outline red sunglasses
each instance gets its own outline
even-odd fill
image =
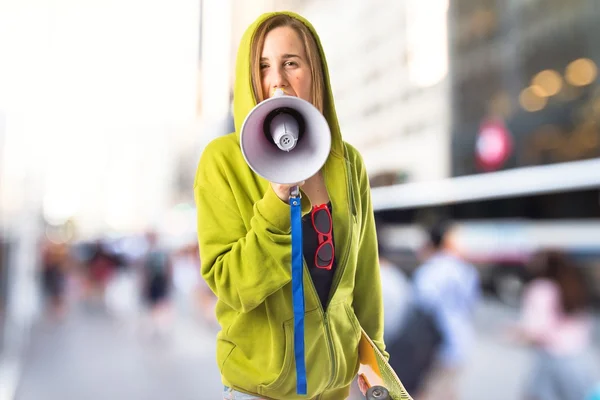
[[[332,269],[334,258],[334,246],[332,238],[332,219],[330,211],[327,204],[323,204],[313,207],[311,217],[313,226],[318,235],[318,241],[319,245],[315,254],[315,263],[316,267],[327,270]]]

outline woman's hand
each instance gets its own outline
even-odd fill
[[[298,183],[289,185],[278,184],[276,183],[271,183],[271,186],[276,194],[283,202],[287,203],[289,202],[290,194],[291,189],[295,186],[301,187],[301,186],[305,184],[305,181],[303,181]]]

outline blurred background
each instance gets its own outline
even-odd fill
[[[391,288],[409,298],[413,274],[422,265],[428,241],[427,227],[440,218],[454,220],[453,245],[458,258],[477,269],[482,295],[473,306],[471,352],[457,381],[461,400],[519,399],[535,360],[535,347],[506,339],[506,328],[519,323],[524,292],[533,278],[529,267],[535,254],[550,248],[563,253],[584,277],[590,293],[591,338],[586,351],[597,361],[600,348],[597,307],[600,294],[600,90],[598,75],[600,3],[595,0],[318,0],[0,0],[0,399],[219,399],[223,390],[213,355],[217,326],[212,313],[214,297],[200,279],[192,185],[198,158],[208,141],[233,130],[232,105],[235,54],[242,32],[262,11],[296,10],[313,23],[325,48],[343,137],[361,151],[369,172],[383,255],[406,286]],[[400,314],[400,307],[386,305],[386,315]]]

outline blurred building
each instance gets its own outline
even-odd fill
[[[5,112],[7,124],[6,141],[8,159],[2,160],[15,188],[21,187],[25,179],[35,179],[36,213],[53,225],[73,218],[81,235],[91,236],[113,231],[130,233],[159,223],[165,209],[172,204],[172,181],[178,158],[178,146],[188,126],[196,117],[197,66],[199,43],[199,0],[187,0],[178,2],[129,0],[117,3],[91,0],[83,4],[67,2],[42,2],[26,0],[0,6],[2,35],[12,40],[0,42],[0,53],[4,55],[0,68],[0,109]],[[5,210],[20,201],[12,190],[10,198],[5,198]]]
[[[0,156],[0,369],[5,358],[18,359],[32,322],[40,311],[38,280],[39,252],[46,224],[59,225],[69,221],[74,222],[81,236],[97,236],[113,231],[130,232],[144,229],[157,223],[172,202],[172,177],[177,158],[177,143],[189,122],[195,119],[198,39],[199,2],[195,0],[146,2],[141,0],[68,2],[20,0],[0,3]]]
[[[409,184],[373,190],[374,208],[382,220],[395,225],[387,241],[395,245],[398,254],[404,254],[406,248],[418,249],[420,226],[441,217],[452,218],[458,225],[457,241],[464,255],[481,269],[483,281],[488,283],[504,301],[516,304],[527,275],[525,268],[535,251],[548,248],[560,249],[578,260],[585,270],[596,297],[600,301],[600,193],[600,86],[598,77],[600,29],[597,22],[600,18],[600,3],[594,0],[455,0],[448,3],[448,35],[451,147],[451,178],[426,184]]]
[[[232,35],[234,31],[232,24],[233,15],[240,13],[240,6],[244,4],[234,5],[233,0],[197,0],[199,5],[200,17],[197,29],[199,35],[197,59],[196,106],[195,118],[184,128],[176,149],[177,158],[171,187],[172,191],[172,202],[175,210],[178,204],[186,204],[190,205],[194,204],[193,185],[196,170],[200,156],[205,147],[213,138],[233,132],[232,97],[233,74],[231,70],[222,66],[234,64],[235,54],[231,50]],[[255,2],[245,2],[251,5]]]
[[[600,17],[600,4],[595,0],[509,1],[460,0],[451,2],[449,14],[449,38],[452,112],[452,174],[456,176],[488,171],[594,158],[600,156],[600,133],[598,126],[600,115],[600,92],[597,70],[600,59],[600,49],[597,42],[600,37],[600,29],[597,23]]]
[[[412,0],[397,2],[379,0],[374,2],[331,0],[279,0],[248,2],[241,0],[232,0],[234,4],[232,18],[232,55],[236,52],[242,32],[261,12],[279,10],[296,11],[312,22],[319,34],[327,56],[338,115],[344,138],[360,150],[372,178],[381,175],[391,176],[393,181],[410,180],[428,180],[446,177],[450,175],[449,145],[449,125],[446,36],[446,24],[447,0]]]

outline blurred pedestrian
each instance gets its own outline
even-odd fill
[[[180,246],[172,255],[173,273],[173,285],[176,295],[175,297],[180,316],[188,318],[195,318],[198,311],[202,311],[199,307],[199,298],[200,285],[203,284],[200,273],[200,265],[197,247],[197,240],[192,243],[186,243]],[[211,310],[211,314],[214,315],[214,310]]]
[[[382,237],[384,231],[379,231],[378,236],[378,248],[380,271],[382,286],[382,296],[384,307],[384,341],[389,346],[397,339],[400,334],[403,322],[405,318],[407,310],[410,305],[412,296],[412,288],[409,280],[399,266],[392,262],[382,244],[384,241]],[[390,358],[395,356],[390,353]],[[401,354],[396,357],[401,358]]]
[[[513,334],[516,339],[533,347],[536,355],[534,365],[525,388],[524,400],[582,400],[591,391],[596,381],[592,361],[590,360],[592,323],[591,316],[590,292],[581,270],[572,259],[557,251],[541,251],[533,260],[529,266],[534,278],[526,287],[523,298],[520,324],[515,329]]]
[[[45,239],[42,245],[41,252],[41,284],[47,313],[51,317],[57,319],[62,319],[66,311],[66,296],[69,260],[69,247],[67,243],[58,243]]]
[[[148,232],[147,237],[149,248],[142,264],[142,293],[143,299],[149,311],[150,323],[149,331],[150,335],[163,339],[168,332],[169,326],[171,322],[171,306],[170,299],[172,292],[172,264],[168,250],[160,246],[157,232]]]
[[[234,107],[236,132],[216,139],[207,146],[200,161],[194,186],[198,213],[198,231],[203,277],[218,298],[216,313],[221,328],[217,342],[217,359],[225,389],[224,399],[253,398],[287,399],[297,398],[297,379],[301,377],[294,367],[294,316],[291,279],[290,186],[267,182],[249,168],[240,150],[240,128],[248,114],[259,102],[271,97],[277,88],[311,103],[326,117],[331,133],[332,144],[328,159],[322,169],[302,184],[303,248],[306,275],[304,328],[307,389],[306,398],[343,399],[348,396],[351,382],[355,378],[361,326],[384,354],[382,301],[374,219],[366,170],[360,154],[342,139],[336,115],[324,52],[313,26],[298,14],[285,12],[263,14],[246,31],[239,46],[234,95]]]
[[[88,301],[89,310],[107,311],[106,296],[106,289],[119,265],[119,260],[109,249],[106,243],[101,239],[97,239],[89,244],[89,258],[86,259],[85,266],[87,270],[88,287],[89,291],[87,300]]]
[[[462,258],[458,248],[452,222],[443,221],[433,225],[428,231],[428,244],[425,250],[426,261],[416,269],[413,279],[414,300],[419,310],[426,314],[419,314],[420,326],[432,332],[426,335],[425,332],[410,336],[424,339],[429,337],[435,349],[430,365],[421,377],[417,381],[419,388],[414,397],[420,400],[455,400],[459,398],[458,383],[463,369],[467,361],[474,334],[473,321],[474,311],[480,296],[480,282],[477,270]],[[435,346],[435,328],[439,331],[441,342]],[[430,315],[432,319],[431,323],[423,319],[423,315]]]

